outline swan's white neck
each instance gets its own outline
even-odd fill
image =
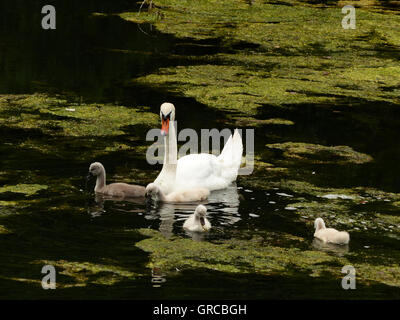
[[[155,182],[161,189],[164,194],[168,194],[172,190],[175,183],[176,172],[177,164],[177,142],[175,126],[175,121],[171,121],[169,127],[169,134],[166,136],[164,136],[164,161],[162,169],[160,173]]]
[[[173,122],[170,122],[169,134],[168,135],[164,137],[165,152],[164,157],[164,164],[163,168],[167,166],[167,167],[176,168],[177,162],[177,142],[175,126],[175,121],[171,121]]]

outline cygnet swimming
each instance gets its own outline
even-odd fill
[[[114,183],[107,185],[106,182],[106,174],[104,166],[99,162],[95,162],[90,165],[89,170],[88,179],[92,176],[97,177],[96,184],[94,190],[97,194],[98,193],[110,196],[127,198],[130,197],[145,197],[145,188],[144,186],[125,184],[127,183]]]
[[[211,224],[210,223],[206,217],[207,209],[204,205],[200,205],[196,207],[195,212],[191,215],[189,217],[183,224],[183,228],[189,231],[196,232],[202,232],[207,231],[211,228]]]
[[[335,229],[331,228],[326,228],[325,224],[322,218],[317,218],[315,221],[314,226],[316,230],[315,229],[314,237],[326,243],[330,243],[342,245],[344,244],[348,244],[350,239],[349,233],[345,231],[339,231]]]

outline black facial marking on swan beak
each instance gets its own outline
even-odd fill
[[[168,135],[170,122],[170,118],[171,112],[170,112],[165,116],[166,115],[162,114],[162,120],[161,135],[164,136]]]
[[[87,182],[89,179],[90,181],[90,178],[94,175],[89,171],[86,177]]]
[[[171,112],[171,111],[166,115],[162,114],[162,118],[165,122],[167,119],[170,120]]]
[[[200,217],[200,222],[203,228],[205,225],[205,221],[204,217]]]

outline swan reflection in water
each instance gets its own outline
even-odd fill
[[[199,204],[204,204],[207,208],[207,216],[214,228],[214,226],[232,225],[241,220],[239,213],[239,196],[235,182],[225,189],[221,190],[212,191],[207,201],[191,203],[161,203],[153,204],[152,208],[146,212],[145,218],[150,220],[159,219],[160,223],[159,230],[166,238],[170,238],[174,233],[174,224],[178,229],[177,233],[183,233],[192,238],[193,240],[200,241],[206,238],[209,233],[207,232],[203,233],[191,232],[183,230],[182,226],[184,222],[194,211]]]
[[[95,204],[88,207],[88,213],[93,217],[98,217],[105,213],[104,205],[106,201],[113,201],[113,210],[136,213],[142,213],[145,205],[145,218],[148,220],[159,220],[159,230],[167,239],[176,234],[185,234],[194,240],[201,241],[205,239],[209,236],[210,232],[198,233],[183,230],[182,226],[184,222],[194,211],[199,204],[204,204],[207,208],[207,216],[213,226],[213,230],[217,230],[225,225],[232,225],[241,220],[239,213],[239,196],[236,183],[233,183],[225,189],[212,191],[207,201],[190,203],[154,203],[150,201],[146,202],[146,198],[128,198],[122,199],[96,194],[95,199]],[[126,208],[124,202],[128,202],[128,209]],[[129,204],[134,204],[130,207]]]
[[[136,205],[146,205],[146,197],[128,198],[124,198],[114,197],[96,193],[94,199],[94,204],[90,206],[88,204],[87,209],[88,213],[94,218],[100,216],[106,212],[104,205],[106,201],[111,201],[116,204],[115,209],[119,210],[132,212],[134,213],[143,212],[143,209],[136,208],[129,210],[123,209],[117,204],[123,204],[123,202],[127,202]]]
[[[314,238],[312,243],[312,247],[318,250],[335,253],[340,256],[342,256],[347,253],[349,252],[349,244],[341,245],[329,243],[326,243],[322,241],[317,238]]]

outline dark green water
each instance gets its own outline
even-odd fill
[[[29,198],[28,206],[0,207],[0,223],[13,233],[0,235],[0,297],[8,299],[64,298],[73,299],[241,298],[271,299],[310,298],[400,298],[400,288],[379,282],[359,283],[355,291],[342,291],[339,279],[330,275],[312,278],[294,265],[290,274],[227,273],[203,268],[193,268],[174,273],[146,268],[151,256],[134,245],[145,237],[135,230],[150,227],[159,231],[167,238],[174,236],[190,238],[182,229],[184,219],[196,205],[150,205],[146,203],[95,199],[92,181],[85,190],[85,176],[90,163],[97,160],[105,164],[110,181],[126,176],[143,185],[155,178],[161,167],[148,165],[141,151],[118,151],[93,158],[90,151],[103,149],[111,140],[141,146],[141,142],[128,140],[129,135],[144,138],[148,128],[144,125],[134,125],[124,128],[124,134],[114,138],[84,137],[80,138],[49,136],[36,129],[16,129],[1,125],[0,166],[0,186],[26,182],[49,185],[49,189],[40,191]],[[172,101],[179,109],[178,122],[181,128],[223,128],[224,114],[210,109],[194,100],[147,87],[127,84],[133,78],[150,73],[160,67],[189,64],[188,55],[203,55],[235,50],[221,46],[218,39],[205,41],[184,41],[152,31],[149,35],[141,31],[136,24],[127,22],[116,16],[90,16],[93,12],[116,13],[135,9],[131,1],[52,2],[57,10],[57,31],[43,31],[40,27],[42,1],[2,3],[0,7],[3,17],[0,33],[0,94],[60,93],[85,102],[113,103],[132,107],[143,104],[156,114],[162,101]],[[290,105],[278,109],[267,105],[261,107],[257,118],[283,117],[296,123],[292,126],[258,127],[255,131],[255,149],[263,161],[278,164],[283,155],[265,148],[265,144],[287,141],[298,141],[326,145],[347,145],[358,151],[371,155],[376,161],[360,165],[327,163],[320,164],[295,162],[288,163],[289,175],[322,187],[338,188],[369,187],[393,193],[400,193],[399,165],[400,143],[398,136],[400,110],[397,105],[384,104],[378,105],[361,99],[356,101],[343,101],[334,106]],[[214,229],[200,240],[213,242],[246,237],[253,231],[279,234],[284,232],[307,241],[294,243],[302,250],[319,250],[312,245],[312,227],[299,218],[298,214],[284,208],[293,201],[277,194],[284,192],[294,196],[293,190],[250,188],[240,178],[237,184],[228,190],[212,193],[208,203],[209,217]],[[110,264],[142,275],[108,285],[96,284],[92,275],[86,275],[88,286],[75,286],[54,290],[43,290],[39,284],[17,279],[41,279],[41,265],[31,262],[40,260],[88,262],[95,264]],[[353,262],[368,256],[368,263],[384,265],[398,258],[399,238],[370,231],[353,231],[349,251],[357,254],[351,257]],[[398,216],[399,212],[383,200],[368,205],[354,204],[352,213],[379,212]],[[34,149],[19,147],[20,143],[30,139],[51,146],[54,151],[48,154]],[[0,201],[26,201],[25,195],[8,192],[0,194]],[[272,244],[287,248],[293,247],[292,243],[278,236]],[[57,281],[64,284],[75,283],[68,275],[58,274]],[[140,179],[130,172],[133,167],[141,173]],[[300,193],[295,196],[321,201]],[[264,180],[255,173],[253,178]],[[317,170],[317,175],[306,174]]]

